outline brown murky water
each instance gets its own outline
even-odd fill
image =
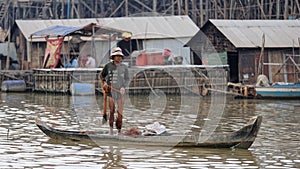
[[[131,127],[143,128],[141,126],[160,120],[171,132],[178,131],[187,132],[192,129],[197,129],[197,126],[191,125],[186,119],[194,119],[199,126],[198,130],[202,129],[207,121],[214,121],[211,114],[219,116],[215,130],[219,132],[228,132],[238,129],[253,116],[262,114],[263,118],[261,129],[255,142],[249,150],[227,149],[187,148],[177,148],[163,149],[155,147],[136,147],[119,144],[92,145],[69,142],[59,142],[50,139],[41,132],[34,123],[37,117],[49,124],[58,128],[71,129],[96,129],[107,130],[107,126],[101,124],[100,111],[102,107],[101,96],[83,97],[78,97],[62,95],[23,93],[0,93],[1,98],[0,119],[0,168],[229,168],[300,168],[300,126],[300,107],[299,100],[237,100],[227,97],[223,112],[222,105],[222,100],[214,102],[212,98],[200,98],[193,96],[186,98],[175,96],[131,96],[127,100],[127,106],[124,111],[124,129]],[[215,113],[221,106],[222,114]],[[185,105],[184,99],[192,103]],[[197,116],[194,111],[201,112]]]

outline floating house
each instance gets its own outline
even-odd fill
[[[300,20],[208,20],[199,31],[186,45],[191,48],[193,61],[194,60],[195,64],[209,64],[207,65],[224,63],[229,65],[230,82],[241,82],[245,84],[254,84],[258,75],[262,74],[266,75],[271,83],[278,82],[297,82],[299,78],[297,72],[299,71],[297,67],[300,61],[299,55],[300,29]]]
[[[190,63],[190,55],[189,48],[183,46],[198,32],[199,29],[193,21],[187,16],[160,16],[156,17],[130,17],[108,18],[76,19],[50,20],[17,20],[12,32],[11,42],[15,42],[19,59],[21,63],[21,69],[23,70],[41,68],[46,46],[46,42],[45,38],[33,38],[32,33],[57,25],[80,27],[93,23],[101,27],[102,27],[124,31],[128,31],[132,33],[132,39],[135,39],[138,43],[139,50],[164,50],[164,48],[171,50],[174,55],[181,56],[183,57],[183,61],[188,64]],[[87,55],[92,55],[96,61],[96,67],[101,65],[107,62],[110,51],[121,38],[120,34],[116,35],[114,34],[110,36],[86,37],[71,36],[64,39],[65,43],[61,51],[63,55],[73,52],[80,56]],[[97,30],[93,33],[97,34]]]

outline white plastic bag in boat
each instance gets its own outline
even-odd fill
[[[163,125],[159,124],[159,122],[155,122],[152,124],[147,125],[146,124],[145,129],[149,131],[157,133],[155,134],[158,135],[159,135],[165,132],[166,132],[166,127]]]
[[[270,86],[269,81],[269,80],[266,75],[260,75],[257,77],[257,81],[255,85],[255,86],[260,87],[266,87]]]

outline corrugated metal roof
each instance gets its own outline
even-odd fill
[[[270,48],[299,47],[300,29],[300,20],[209,20],[212,24],[216,26],[219,31],[227,38],[231,41],[234,46],[238,48],[254,48],[262,46],[262,37],[265,33],[265,47]]]
[[[107,18],[102,18],[80,19],[74,19],[52,20],[16,20],[17,25],[27,39],[28,40],[31,34],[34,32],[56,25],[75,26],[75,27],[82,26],[92,23],[96,23],[98,25],[112,28],[120,30],[129,31],[133,33],[132,38],[139,39],[171,38],[169,37],[176,38],[189,37],[193,37],[197,33],[199,29],[195,23],[187,16],[160,16],[158,17],[129,17]]]

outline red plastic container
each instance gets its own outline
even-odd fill
[[[164,64],[164,60],[163,53],[161,52],[150,52],[152,53],[147,53],[147,65],[162,65]]]
[[[142,66],[147,65],[147,56],[145,52],[144,52],[139,55],[138,56],[136,59],[136,66]]]

